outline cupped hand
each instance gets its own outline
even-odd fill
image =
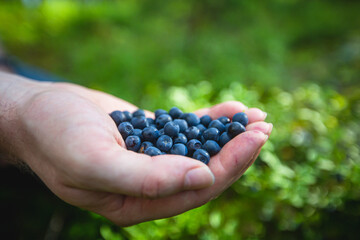
[[[173,216],[199,206],[218,196],[242,175],[250,165],[254,162],[272,130],[272,125],[264,122],[266,114],[255,108],[249,108],[238,102],[226,102],[207,109],[202,109],[194,112],[200,116],[207,114],[214,118],[225,116],[232,117],[236,112],[245,111],[250,119],[245,133],[239,135],[226,144],[218,154],[212,157],[208,166],[199,161],[186,157],[174,155],[163,155],[152,157],[127,150],[116,126],[108,114],[114,110],[124,110],[133,111],[138,108],[133,105],[105,93],[66,83],[55,83],[48,85],[26,100],[17,111],[19,116],[19,130],[22,140],[17,153],[54,193],[63,200],[71,204],[97,213],[104,216],[120,226],[126,226],[149,220]],[[154,115],[147,111],[149,117]]]

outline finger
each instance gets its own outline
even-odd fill
[[[246,128],[247,131],[257,130],[262,132],[267,135],[270,136],[271,133],[273,128],[273,124],[261,121],[259,122],[254,122],[250,124],[247,125]]]
[[[221,103],[213,106],[210,108],[205,108],[195,111],[194,113],[200,117],[206,115],[208,115],[214,119],[216,119],[222,116],[232,117],[235,113],[242,112],[246,110],[247,108],[245,105],[240,102],[236,101],[229,101],[227,102]]]
[[[214,183],[214,177],[209,168],[202,162],[185,157],[175,155],[171,155],[151,157],[123,149],[117,146],[113,149],[109,149],[103,145],[103,146],[80,161],[69,176],[77,177],[66,183],[71,186],[90,190],[103,191],[141,197],[152,198],[157,198],[176,193],[183,190],[198,189],[210,186]],[[82,169],[78,172],[76,169]]]
[[[262,121],[266,119],[267,114],[259,109],[257,108],[249,108],[240,102],[234,101],[230,101],[223,103],[212,106],[214,107],[201,109],[194,112],[196,114],[200,117],[204,115],[209,115],[212,119],[216,119],[222,116],[225,116],[230,118],[231,119],[236,113],[241,112],[245,112],[247,115],[250,123],[258,121]]]
[[[202,205],[222,192],[242,175],[245,170],[250,166],[255,159],[261,147],[267,139],[266,135],[258,131],[249,131],[238,136],[228,143],[219,154],[213,157],[210,161],[210,168],[214,173],[216,180],[215,184],[211,187],[195,191],[187,191],[179,193],[163,198],[152,200],[131,197],[126,199],[123,205],[124,207],[110,213],[103,212],[99,213],[104,215],[119,225],[129,225],[144,221],[172,216]],[[127,211],[131,208],[131,213]]]
[[[260,121],[264,121],[266,119],[267,115],[267,113],[266,113],[261,110],[257,108],[250,108],[246,110],[245,111],[246,115],[247,115],[249,120],[249,124],[255,122]]]
[[[140,108],[128,102],[109,94],[100,91],[92,90],[91,91],[91,96],[94,100],[96,104],[100,105],[100,107],[108,113],[109,113],[115,110],[126,111],[128,111],[132,113]],[[144,109],[146,117],[153,118],[155,116],[153,112]]]
[[[75,84],[69,83],[55,83],[54,85],[67,91],[70,91],[79,95],[91,101],[102,109],[105,113],[109,113],[115,110],[134,112],[138,109],[138,107],[128,102],[109,94],[99,91],[83,87]],[[145,111],[146,117],[154,117],[153,113],[149,111]]]

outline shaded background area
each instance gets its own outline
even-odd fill
[[[275,123],[273,134],[256,162],[239,181],[217,199],[204,206],[176,217],[144,223],[128,228],[118,228],[100,217],[62,203],[35,177],[12,168],[1,168],[1,210],[4,214],[0,230],[2,235],[22,239],[272,239],[357,239],[357,229],[360,225],[360,139],[360,18],[358,13],[359,1],[307,1],[291,0],[215,1],[211,0],[153,1],[33,1],[0,1],[0,36],[8,52],[16,58],[76,83],[111,93],[146,109],[169,108],[175,105],[187,111],[229,100],[239,100],[251,107],[259,107],[268,112],[268,121]]]

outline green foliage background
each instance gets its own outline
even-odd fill
[[[28,1],[0,1],[0,35],[8,51],[24,61],[82,85],[108,92],[150,110],[180,106],[187,112],[228,100],[239,100],[251,107],[258,107],[268,112],[267,121],[274,123],[273,134],[256,162],[241,179],[217,199],[199,208],[172,218],[153,221],[126,228],[118,228],[99,216],[66,206],[60,206],[66,214],[79,217],[67,218],[59,236],[62,239],[309,239],[357,239],[357,229],[360,225],[360,139],[360,22],[358,1],[302,1],[298,0],[244,1],[236,0],[220,1],[208,0],[144,1]],[[34,226],[20,225],[24,236],[42,237],[45,233],[34,222]],[[47,225],[50,218],[47,212],[36,217],[45,219],[40,224]]]

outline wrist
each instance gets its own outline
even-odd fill
[[[21,154],[24,141],[24,136],[22,132],[20,117],[21,112],[20,111],[29,99],[48,87],[49,83],[42,83],[30,80],[11,74],[0,72],[0,124],[0,161],[6,160],[12,163],[17,163],[21,162]]]

